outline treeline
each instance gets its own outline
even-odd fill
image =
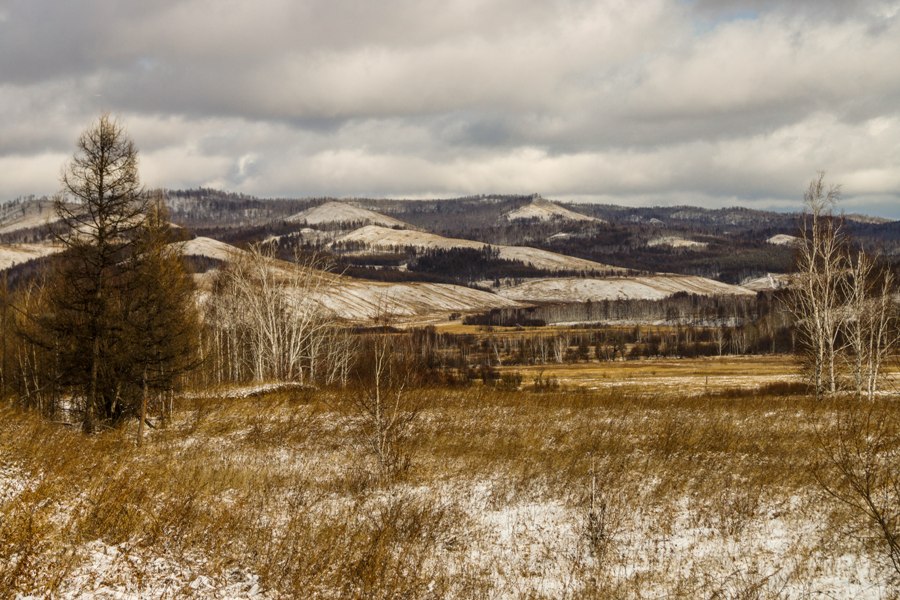
[[[415,257],[408,265],[409,270],[416,273],[448,275],[457,281],[466,282],[489,279],[539,277],[548,275],[548,271],[536,268],[518,260],[501,259],[499,249],[489,246],[485,246],[479,249],[471,248],[431,249]]]
[[[795,350],[795,334],[789,323],[782,321],[784,314],[780,313],[757,321],[739,326],[701,327],[685,325],[673,326],[581,326],[568,329],[546,329],[514,331],[492,331],[489,327],[478,333],[447,333],[428,327],[392,334],[407,341],[403,346],[414,352],[405,361],[416,365],[418,376],[423,381],[447,384],[460,384],[499,379],[497,367],[633,360],[652,358],[688,358],[732,355],[789,353]]]
[[[280,198],[262,199],[242,194],[225,192],[206,188],[184,190],[167,191],[167,201],[173,222],[190,228],[259,226],[271,221],[283,219],[316,203],[316,199],[284,199]]]
[[[755,321],[785,307],[779,308],[779,297],[770,292],[761,292],[754,296],[722,295],[702,295],[679,292],[663,299],[625,299],[545,304],[531,307],[517,308],[497,308],[481,314],[467,316],[464,321],[468,324],[502,326],[537,326],[560,323],[595,322],[665,322],[669,324],[691,324],[705,326],[717,326],[723,324],[740,324]]]

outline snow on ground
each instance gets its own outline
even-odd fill
[[[751,278],[741,282],[741,287],[757,292],[762,291],[769,291],[781,289],[788,286],[790,281],[790,275],[773,273],[769,273],[764,276],[757,278]]]
[[[519,208],[504,214],[502,217],[509,221],[536,219],[542,221],[546,221],[558,219],[562,220],[579,221],[588,221],[603,222],[599,219],[581,214],[565,208],[542,198],[536,197],[528,204]]]
[[[293,381],[278,381],[274,382],[262,383],[243,385],[232,385],[224,389],[214,388],[207,388],[197,391],[184,392],[182,397],[189,398],[201,398],[234,399],[250,398],[274,392],[311,389],[308,385]]]
[[[362,222],[389,227],[409,227],[409,225],[397,219],[363,208],[342,202],[330,201],[320,205],[306,210],[291,216],[287,220],[292,222],[305,223],[311,225],[317,225],[329,223],[343,223]]]
[[[327,288],[315,295],[316,299],[339,317],[354,321],[365,321],[387,316],[405,321],[412,318],[433,316],[439,314],[445,319],[449,313],[456,312],[464,313],[485,311],[494,308],[521,306],[518,302],[488,292],[466,287],[448,284],[416,283],[393,284],[355,280],[346,278],[333,287]]]
[[[405,230],[397,230],[376,226],[367,226],[356,230],[340,238],[338,242],[359,242],[371,248],[384,249],[409,246],[421,249],[442,249],[465,248],[480,249],[488,245],[482,242],[456,238],[449,238],[430,233]],[[521,261],[536,268],[550,270],[624,271],[624,269],[543,250],[528,247],[516,246],[490,245],[498,250],[500,259]]]
[[[766,243],[774,245],[791,246],[797,244],[800,240],[798,237],[786,234],[777,234],[767,239]]]
[[[823,541],[817,518],[818,498],[804,497],[764,500],[738,481],[733,488],[711,491],[709,497],[683,496],[668,503],[665,512],[653,505],[652,488],[660,482],[649,480],[643,494],[646,500],[636,505],[627,504],[614,488],[604,488],[600,481],[599,495],[605,508],[603,534],[592,544],[588,527],[588,506],[553,499],[509,498],[490,481],[473,482],[471,486],[442,491],[441,499],[460,498],[464,513],[470,517],[465,538],[469,542],[463,554],[446,556],[447,561],[462,561],[455,568],[490,575],[493,598],[546,597],[579,597],[589,579],[599,583],[599,597],[672,597],[675,589],[686,597],[743,597],[751,590],[754,597],[801,598],[815,596],[872,599],[891,597],[885,571],[861,553],[835,553]]]
[[[15,244],[13,245],[0,245],[0,271],[10,268],[15,265],[25,263],[35,259],[57,253],[61,251],[62,247],[46,244]]]
[[[577,278],[535,279],[511,287],[498,289],[497,294],[509,299],[525,302],[529,301],[550,302],[578,302],[629,299],[643,299],[652,300],[663,299],[677,292],[684,292],[701,295],[753,295],[755,292],[736,286],[697,276],[650,275],[650,276],[593,278]]]
[[[117,600],[145,598],[231,598],[262,599],[274,597],[261,589],[258,576],[238,567],[232,567],[215,579],[202,573],[206,570],[202,557],[145,555],[138,544],[109,545],[99,540],[94,540],[79,547],[76,556],[80,563],[66,577],[56,597],[67,600]],[[19,596],[19,600],[24,600],[38,597]]]
[[[35,483],[19,466],[12,464],[2,462],[2,458],[0,458],[0,506],[13,500],[20,494]]]
[[[389,318],[398,324],[431,322],[435,320],[446,320],[450,313],[465,313],[480,312],[496,308],[521,306],[518,302],[489,292],[458,285],[413,282],[409,283],[389,283],[363,280],[324,272],[322,284],[317,289],[307,291],[297,288],[297,303],[315,302],[339,318],[354,322],[365,322],[380,318]],[[238,250],[226,244],[220,246],[201,243],[199,247],[187,252],[227,260]],[[202,304],[204,295],[209,293],[209,284],[215,275],[215,269],[195,276]],[[283,261],[275,261],[273,268],[278,269],[284,277],[290,277],[297,266]]]
[[[674,248],[680,248],[701,249],[705,248],[709,245],[704,242],[699,242],[674,236],[665,236],[653,239],[647,242],[648,247],[668,246]]]
[[[36,201],[28,202],[23,205],[7,206],[0,207],[0,234],[4,234],[47,225],[58,220],[52,201]]]
[[[206,237],[198,237],[185,242],[179,242],[175,244],[185,256],[193,256],[210,258],[222,261],[227,261],[232,259],[243,251],[229,244]]]

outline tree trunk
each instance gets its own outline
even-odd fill
[[[142,395],[139,418],[138,434],[138,438],[137,442],[139,447],[143,445],[144,428],[147,412],[148,393],[147,372],[147,368],[145,367],[142,373]]]

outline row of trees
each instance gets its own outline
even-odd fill
[[[842,219],[834,214],[834,207],[840,196],[839,186],[826,186],[823,173],[809,184],[805,196],[806,211],[803,217],[796,272],[793,276],[791,306],[817,396],[838,391],[841,386],[841,372],[849,369],[853,387],[857,395],[871,397],[876,393],[884,362],[896,348],[899,340],[897,307],[894,298],[896,283],[892,271],[875,256],[853,246],[844,231]]]

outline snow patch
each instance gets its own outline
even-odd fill
[[[511,287],[498,289],[497,294],[507,298],[523,302],[530,301],[553,302],[578,302],[633,299],[660,300],[679,292],[702,295],[755,295],[753,291],[740,287],[697,276],[679,276],[651,275],[632,277],[535,279]]]
[[[181,252],[185,256],[193,256],[210,258],[222,261],[227,261],[232,260],[242,251],[236,247],[220,241],[205,237],[198,237],[185,242],[178,242],[174,244]]]
[[[286,221],[318,225],[329,223],[346,223],[361,222],[388,227],[409,227],[409,225],[397,219],[363,208],[342,202],[331,201],[288,217]]]
[[[537,196],[528,204],[512,211],[505,213],[502,217],[509,221],[535,219],[540,221],[561,220],[602,222],[602,220],[575,212],[570,210]]]
[[[785,288],[790,284],[790,275],[773,273],[767,273],[766,275],[756,278],[749,278],[741,282],[741,287],[757,292],[762,291],[772,291]]]
[[[774,245],[791,246],[798,244],[800,242],[800,238],[791,235],[785,234],[777,234],[767,239],[766,243]]]
[[[678,248],[701,249],[708,247],[708,243],[691,240],[674,236],[663,236],[646,242],[648,247],[669,246],[667,247]]]
[[[14,245],[0,245],[0,271],[8,269],[18,264],[22,264],[41,257],[51,255],[62,251],[63,247],[45,244],[16,244]]]

